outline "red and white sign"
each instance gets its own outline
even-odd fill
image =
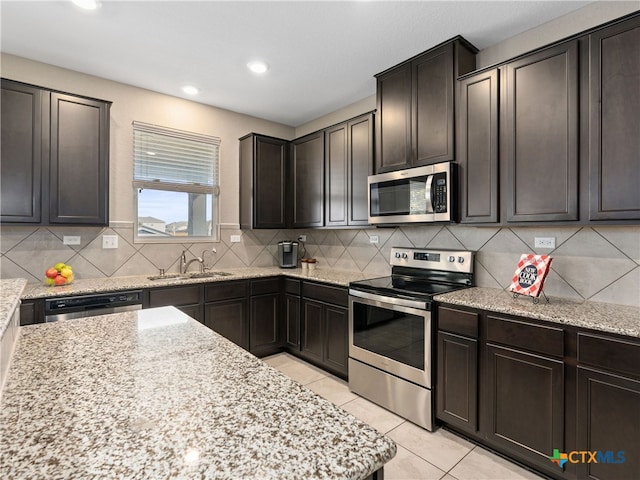
[[[552,257],[545,255],[523,254],[519,261],[509,290],[518,294],[531,296],[537,298],[542,290],[544,281],[549,271]]]

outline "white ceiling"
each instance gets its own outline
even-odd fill
[[[584,6],[589,1],[386,1],[288,1],[229,2],[213,1],[104,1],[96,12],[85,12],[67,1],[27,2],[1,0],[1,51],[8,53],[171,95],[185,97],[180,87],[187,83],[196,85],[202,92],[193,100],[295,127],[376,93],[373,75],[458,34],[481,49]],[[261,58],[272,68],[261,78],[247,71],[246,62]]]

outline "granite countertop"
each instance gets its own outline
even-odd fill
[[[1,338],[8,326],[14,312],[20,303],[21,296],[26,285],[27,285],[27,281],[23,279],[2,279],[0,282],[0,338]]]
[[[541,298],[539,304],[534,304],[531,297],[513,298],[512,294],[506,291],[492,288],[476,287],[468,289],[464,289],[436,296],[436,301],[440,303],[463,306],[486,310],[585,328],[634,337],[640,337],[640,308],[599,302],[577,302],[563,298],[550,297],[550,304]]]
[[[261,479],[362,479],[379,469],[396,454],[396,446],[390,439],[172,307],[159,308],[23,327],[0,404],[0,478],[22,479],[53,478],[78,479],[138,478]]]
[[[232,275],[226,276],[185,279],[178,279],[148,280],[150,275],[128,276],[93,279],[77,280],[70,285],[51,287],[40,284],[28,284],[22,295],[22,299],[31,299],[60,296],[78,295],[132,289],[160,287],[175,285],[182,285],[264,277],[280,275],[285,275],[289,277],[311,280],[342,286],[348,286],[350,282],[374,277],[379,275],[366,274],[355,272],[316,268],[314,272],[310,273],[299,268],[293,269],[283,269],[276,267],[258,267],[252,268],[225,269],[221,271]]]

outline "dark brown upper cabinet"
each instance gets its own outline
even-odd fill
[[[461,223],[496,223],[499,219],[498,187],[499,121],[499,69],[492,69],[466,77],[459,82],[459,98],[458,121],[459,129],[457,151],[459,170],[461,205]]]
[[[286,167],[289,144],[286,140],[255,134],[250,134],[240,139],[240,224],[242,229],[261,228],[286,228]]]
[[[351,226],[368,224],[368,212],[367,177],[372,173],[374,150],[373,114],[367,114],[329,128],[325,130],[325,226]]]
[[[306,227],[318,227],[324,225],[324,131],[320,131],[302,137],[291,142],[290,173],[290,197],[291,219],[290,226],[295,228]]]
[[[588,116],[589,176],[589,220],[640,220],[640,113],[640,17],[636,16],[624,22],[613,25],[593,33],[588,38],[588,86],[589,110],[585,112]]]
[[[71,225],[108,225],[109,161],[109,117],[110,103],[51,91],[30,85],[25,85],[2,79],[2,222]]]
[[[0,205],[2,222],[17,222],[40,223],[41,217],[42,119],[42,90],[31,86],[9,81],[3,79],[1,99],[1,136],[0,191],[2,195]]]
[[[578,84],[578,41],[574,40],[551,47],[508,63],[502,71],[502,83],[501,108],[503,109],[501,135],[502,198],[506,206],[506,222],[578,221],[578,157],[579,153],[578,136],[579,125]]]
[[[377,104],[378,120],[376,124],[376,174],[455,159],[454,139],[455,115],[455,82],[457,77],[475,69],[475,56],[477,49],[459,36],[377,75]]]

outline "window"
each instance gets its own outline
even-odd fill
[[[133,122],[134,146],[134,194],[136,210],[135,215],[135,241],[139,243],[173,243],[183,241],[219,241],[219,219],[218,206],[219,190],[218,179],[220,138],[202,135],[137,122]]]

